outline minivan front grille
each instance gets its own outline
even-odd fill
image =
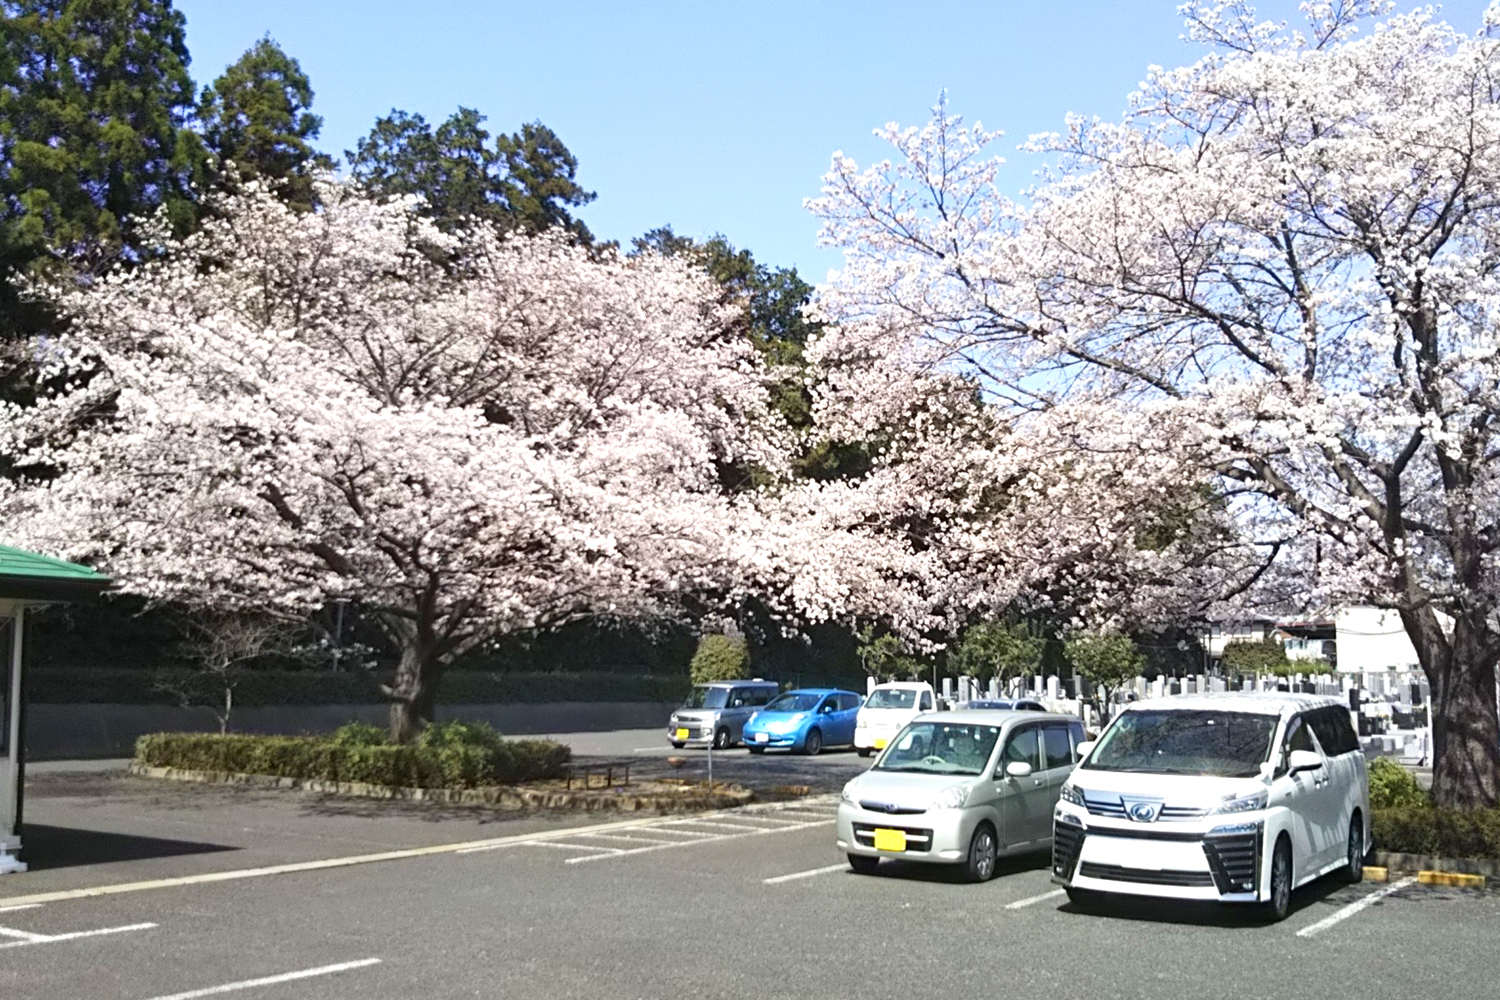
[[[1203,847],[1220,893],[1256,892],[1262,841],[1262,831],[1258,828],[1253,831],[1214,835],[1205,838]]]
[[[915,815],[925,813],[926,809],[918,807],[904,807],[893,804],[871,800],[862,800],[858,803],[862,808],[868,811],[897,815]]]
[[[1120,819],[1126,819],[1126,812],[1122,801],[1117,796],[1113,800],[1097,798],[1085,795],[1085,804],[1089,814]]]
[[[1054,875],[1064,879],[1071,878],[1083,844],[1085,833],[1083,827],[1057,819],[1054,824],[1052,869]]]
[[[900,830],[905,836],[907,853],[925,853],[931,851],[932,841],[932,829],[924,829],[881,825],[879,829]],[[853,827],[854,836],[861,846],[874,848],[876,825],[854,822]]]
[[[1140,884],[1150,884],[1179,887],[1214,887],[1214,876],[1207,872],[1135,869],[1122,866],[1085,862],[1080,867],[1079,874],[1084,877]]]

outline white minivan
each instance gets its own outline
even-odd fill
[[[1346,706],[1336,698],[1277,693],[1181,695],[1135,703],[1120,713],[1094,744],[1085,744],[1083,758],[1064,785],[1054,812],[1053,881],[1064,886],[1073,904],[1087,907],[1108,893],[1260,904],[1268,920],[1281,920],[1288,912],[1293,888],[1336,870],[1352,883],[1360,880],[1370,841],[1367,767]]]
[[[874,686],[857,714],[854,745],[860,756],[864,757],[885,748],[905,726],[923,712],[935,711],[936,697],[933,687],[925,682],[888,682]]]

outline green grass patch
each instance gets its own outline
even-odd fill
[[[404,788],[461,789],[512,784],[562,777],[571,759],[570,747],[545,739],[506,739],[484,724],[450,723],[428,727],[413,745],[390,744],[382,730],[354,722],[330,736],[272,736],[171,733],[143,735],[136,743],[135,762],[147,766],[264,775],[305,780],[359,782]]]

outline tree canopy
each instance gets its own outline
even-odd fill
[[[206,147],[215,159],[216,173],[223,184],[225,165],[231,163],[238,176],[248,180],[263,179],[274,184],[281,195],[291,203],[306,208],[311,207],[312,175],[315,170],[332,168],[332,160],[311,146],[321,130],[322,119],[310,111],[313,100],[312,85],[296,59],[290,56],[269,36],[257,42],[201,93],[197,113]]]
[[[461,107],[434,129],[421,115],[395,110],[378,120],[370,133],[344,154],[353,178],[377,195],[419,195],[426,201],[426,213],[446,231],[475,219],[534,234],[559,226],[587,245],[593,234],[568,211],[591,203],[596,196],[576,183],[577,161],[558,136],[541,122],[526,123],[518,133],[492,137],[483,126],[486,117],[473,109]]]

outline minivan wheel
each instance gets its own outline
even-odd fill
[[[1362,822],[1360,817],[1357,813],[1351,817],[1348,837],[1347,852],[1347,867],[1344,880],[1351,885],[1363,881],[1364,871],[1364,857],[1365,853]]]
[[[714,748],[722,750],[730,747],[731,742],[730,733],[727,728],[721,728],[716,731],[713,743]]]
[[[815,756],[819,754],[822,748],[822,741],[819,729],[813,729],[808,732],[804,742],[804,753],[811,756]]]
[[[1292,854],[1290,844],[1286,838],[1282,838],[1277,843],[1272,857],[1270,879],[1270,895],[1268,900],[1262,904],[1262,915],[1269,922],[1279,922],[1289,914],[1293,880],[1292,867]]]
[[[858,747],[857,750],[858,755],[862,758],[870,757],[873,751],[872,748],[866,747]]]
[[[852,870],[861,874],[874,874],[878,867],[881,860],[877,857],[853,854],[848,854],[847,859]]]
[[[969,882],[985,882],[992,878],[996,872],[997,852],[997,845],[994,833],[988,825],[981,825],[975,832],[970,845],[965,869]]]

